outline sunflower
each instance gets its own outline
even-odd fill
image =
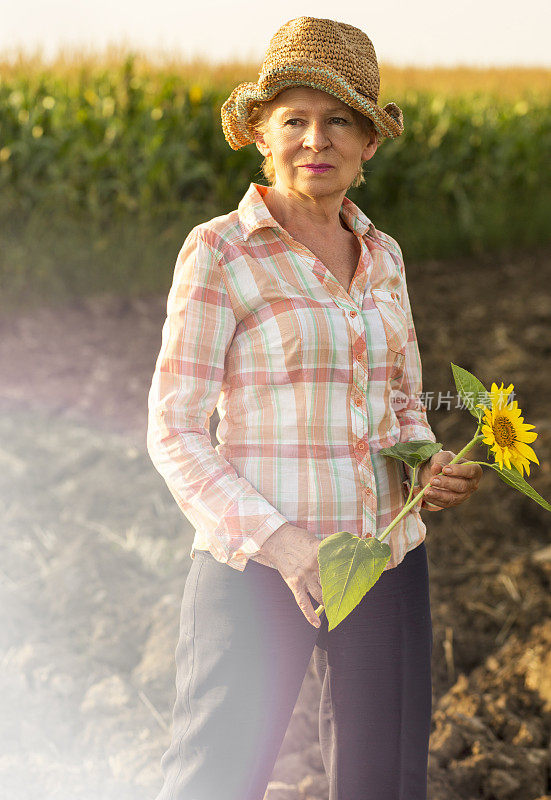
[[[482,430],[484,443],[491,446],[496,461],[503,470],[503,463],[510,470],[513,465],[523,476],[523,467],[530,475],[529,460],[539,464],[535,451],[527,444],[537,439],[537,433],[530,430],[536,427],[524,423],[517,400],[507,405],[507,398],[514,388],[512,383],[505,390],[502,382],[500,387],[494,382],[489,393],[492,405],[491,409],[479,403],[476,407],[484,408]]]

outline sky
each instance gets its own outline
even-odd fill
[[[12,0],[3,4],[0,29],[0,52],[9,57],[17,46],[30,53],[40,48],[45,60],[51,60],[62,46],[101,52],[109,44],[144,50],[153,55],[167,53],[185,58],[202,55],[215,62],[235,58],[260,62],[271,37],[284,22],[299,16],[326,17],[349,23],[362,29],[372,39],[378,60],[397,65],[438,66],[551,66],[549,35],[551,28],[551,0],[376,0],[349,0],[345,5],[334,0],[257,2],[250,0],[72,0]]]

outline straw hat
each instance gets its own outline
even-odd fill
[[[254,141],[247,127],[247,120],[255,103],[269,100],[284,89],[300,85],[307,85],[331,94],[372,120],[381,137],[397,138],[404,131],[402,110],[391,101],[382,108],[377,105],[380,83],[377,59],[372,42],[364,32],[351,25],[329,19],[299,17],[286,22],[273,36],[266,52],[257,83],[248,82],[239,84],[224,103],[221,110],[224,136],[234,151]]]

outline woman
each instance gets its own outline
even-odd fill
[[[366,538],[385,528],[403,506],[411,476],[402,463],[377,453],[398,441],[435,438],[417,398],[421,390],[421,367],[400,248],[393,238],[379,230],[345,195],[349,187],[362,181],[361,164],[374,156],[380,140],[403,132],[402,111],[394,104],[378,107],[379,75],[373,45],[359,29],[331,20],[302,17],[286,23],[271,40],[257,84],[239,84],[222,107],[223,132],[233,149],[256,142],[270,186],[252,183],[236,210],[193,228],[178,255],[160,350],[149,396],[148,450],[178,504],[196,529],[182,602],[172,743],[161,761],[166,782],[156,800],[262,800],[312,653],[322,685],[319,725],[321,749],[333,800],[425,800],[431,710],[431,625],[424,523],[417,505],[387,537],[393,554],[381,578],[347,618],[329,634],[324,612],[319,619],[313,608],[323,602],[317,558],[320,540],[342,529]],[[442,509],[464,502],[479,485],[481,467],[459,464],[442,471],[455,454],[442,450],[420,469],[419,487],[431,480],[431,509]],[[212,448],[207,423],[216,406],[219,412],[218,447]]]

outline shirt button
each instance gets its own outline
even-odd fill
[[[356,317],[357,313],[355,310],[352,310],[348,313],[350,313],[350,317],[352,318]]]
[[[355,400],[355,405],[357,406],[361,406],[362,404],[362,399],[361,397],[357,397]]]
[[[365,448],[365,444],[363,441],[359,441],[357,447],[358,450],[363,451]]]
[[[357,353],[359,354],[356,354],[356,360],[360,362],[362,362],[363,358],[363,355],[361,353]]]

